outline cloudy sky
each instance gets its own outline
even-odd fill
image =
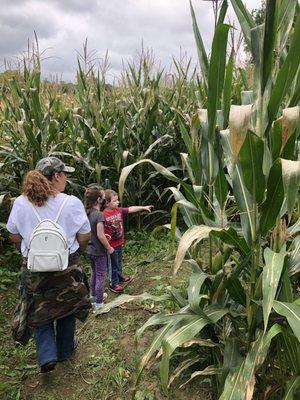
[[[1,11],[0,16],[0,71],[5,68],[4,59],[14,63],[27,47],[28,40],[33,41],[34,36],[33,31],[37,32],[40,50],[46,50],[44,54],[45,59],[42,65],[43,76],[48,78],[57,76],[66,81],[74,81],[75,77],[77,51],[82,52],[83,43],[87,37],[89,51],[94,51],[97,58],[103,59],[108,50],[110,68],[108,74],[108,78],[111,82],[122,71],[122,63],[134,59],[140,50],[143,42],[144,48],[152,49],[157,63],[163,66],[169,66],[173,56],[177,58],[184,53],[196,60],[196,54],[188,0],[0,0]],[[205,45],[209,48],[212,37],[213,17],[212,8],[209,2],[201,0],[193,0],[198,23]],[[261,0],[246,0],[248,9],[255,8],[260,4]],[[233,17],[233,11],[229,10],[229,16]]]

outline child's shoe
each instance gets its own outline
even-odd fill
[[[90,301],[93,306],[96,302],[96,297],[94,296],[90,296]]]
[[[99,312],[105,314],[103,313],[107,313],[111,310],[109,308],[105,308],[104,304],[102,303],[95,303],[93,307],[93,313],[95,314]],[[101,310],[104,309],[103,311]],[[100,312],[101,311],[103,312]]]
[[[108,295],[105,291],[103,294],[103,302],[107,299]]]
[[[119,284],[117,284],[113,286],[110,286],[110,291],[111,291],[118,294],[122,293],[124,290],[124,288]]]
[[[120,282],[125,283],[129,283],[132,279],[130,276],[126,275],[124,275],[122,281]]]

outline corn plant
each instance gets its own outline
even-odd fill
[[[1,193],[8,191],[14,196],[19,194],[22,177],[27,170],[33,168],[39,158],[52,154],[63,158],[70,163],[76,165],[76,176],[70,180],[72,187],[80,194],[84,186],[94,183],[116,186],[121,168],[134,161],[150,156],[159,162],[167,160],[175,169],[179,167],[179,161],[176,150],[181,143],[179,139],[179,120],[194,104],[190,98],[194,91],[195,75],[189,81],[188,74],[189,62],[186,68],[178,61],[174,60],[177,70],[176,74],[166,76],[161,69],[155,71],[147,53],[143,53],[137,62],[128,64],[118,85],[111,86],[106,83],[105,68],[96,68],[85,43],[83,55],[78,57],[77,84],[68,86],[41,80],[41,65],[38,50],[34,48],[30,63],[25,59],[21,69],[13,73],[8,71],[1,76],[0,87],[0,145],[1,171],[4,178],[0,180]],[[143,169],[132,178],[126,194],[128,203],[155,202],[159,206],[160,187],[164,184],[162,179]]]
[[[138,369],[138,381],[145,366],[158,350],[161,356],[160,373],[162,386],[165,392],[176,378],[191,367],[194,371],[187,382],[195,378],[210,380],[214,397],[221,400],[236,399],[266,398],[269,383],[275,380],[270,396],[274,394],[289,400],[300,387],[300,305],[297,296],[297,279],[299,275],[299,212],[299,190],[300,178],[299,143],[300,109],[299,105],[300,15],[298,3],[286,1],[267,1],[264,25],[256,26],[250,14],[240,0],[231,0],[253,59],[253,87],[241,93],[242,105],[230,105],[230,84],[234,55],[226,56],[229,26],[223,23],[224,16],[217,22],[209,61],[205,51],[192,6],[191,11],[208,108],[199,110],[189,136],[182,130],[188,151],[183,157],[189,179],[181,179],[166,168],[150,160],[143,160],[123,169],[119,185],[122,194],[127,176],[138,165],[146,162],[178,186],[172,188],[177,205],[181,210],[188,228],[180,239],[174,266],[174,275],[185,261],[193,267],[189,286],[185,297],[173,291],[178,310],[175,314],[156,314],[137,332],[140,336],[148,326],[160,325],[152,343],[143,356]],[[210,249],[207,261],[198,263],[190,250],[198,246],[204,240],[208,240]],[[174,355],[182,357],[182,361],[170,376],[170,363]]]

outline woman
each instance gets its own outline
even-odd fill
[[[66,173],[73,172],[73,168],[66,166],[62,161],[55,157],[48,157],[39,161],[36,166],[36,170],[31,171],[24,177],[22,195],[15,199],[7,224],[7,228],[11,235],[11,240],[21,252],[23,257],[23,265],[21,275],[21,298],[17,306],[13,323],[13,336],[15,340],[23,344],[27,343],[33,328],[36,346],[38,362],[42,372],[48,372],[54,369],[57,362],[66,360],[71,356],[76,348],[78,339],[75,335],[75,316],[83,321],[87,316],[88,310],[91,306],[89,299],[89,289],[87,281],[79,262],[79,250],[84,252],[90,237],[90,225],[82,203],[77,197],[64,194],[67,178]],[[57,272],[31,272],[27,267],[27,259],[31,234],[39,222],[38,218],[54,220],[60,208],[64,202],[58,221],[65,234],[69,251],[69,259],[68,266],[65,270]]]

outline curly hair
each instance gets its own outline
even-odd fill
[[[93,207],[99,198],[102,198],[102,201],[100,203],[100,210],[101,212],[104,208],[105,202],[104,193],[103,189],[99,187],[94,186],[92,187],[88,187],[85,192],[84,195],[84,201],[85,209],[88,215],[90,213]]]
[[[27,173],[23,181],[22,190],[22,194],[27,197],[29,201],[39,207],[44,205],[50,196],[55,196],[57,191],[52,187],[51,183],[40,171],[36,170],[32,170]]]

